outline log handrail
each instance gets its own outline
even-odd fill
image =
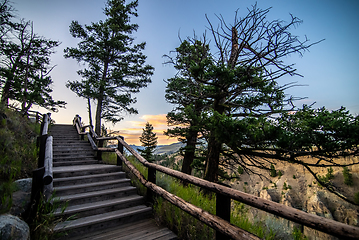
[[[213,192],[230,198],[264,211],[311,228],[335,236],[347,239],[358,239],[359,233],[359,228],[312,214],[287,206],[255,196],[215,183],[199,178],[149,162],[145,159],[136,151],[125,142],[122,137],[111,137],[107,138],[95,138],[95,140],[110,140],[117,139],[118,143],[118,147],[123,146],[142,164],[149,169],[153,169],[161,172],[181,180],[182,181],[190,183]],[[178,207],[187,212],[201,221],[203,220],[198,214],[195,209],[195,207],[174,195],[162,189],[142,176],[138,171],[123,155],[121,151],[115,149],[117,156],[131,171],[146,187],[155,192]],[[228,229],[232,227],[225,225],[229,228],[224,229],[215,223],[218,219],[211,217],[206,213],[205,215],[215,222],[207,223],[208,218],[202,221],[217,230],[221,231],[232,238],[237,239]],[[238,239],[256,239],[254,235],[247,233],[251,235],[244,234]],[[97,149],[99,152],[106,151],[109,151],[102,147]],[[238,235],[243,230],[237,230],[236,230]],[[193,214],[189,212],[189,209],[194,210]],[[227,222],[230,226],[237,227]],[[204,211],[200,210],[202,215]]]
[[[170,193],[162,188],[151,182],[145,179],[143,175],[125,158],[121,152],[115,149],[116,153],[122,160],[134,175],[139,179],[142,184],[168,201],[199,220],[203,222],[209,226],[217,230],[222,232],[233,239],[237,239],[239,240],[246,239],[259,240],[260,238],[226,221],[221,218],[206,211]]]
[[[207,181],[203,179],[199,178],[149,162],[143,158],[140,154],[128,145],[125,141],[118,137],[118,141],[130,152],[145,166],[149,168],[153,168],[161,172],[177,178],[181,180],[220,194],[230,197],[230,198],[241,202],[256,208],[273,214],[306,226],[335,236],[353,239],[358,239],[359,233],[359,228],[312,214],[287,206],[271,201],[245,193],[238,190],[232,189],[219,184]]]
[[[41,120],[40,116],[44,115],[43,114],[37,111],[31,110],[27,110],[28,117],[29,116],[35,117],[35,119],[36,123],[40,123],[40,118]],[[22,109],[15,107],[11,105],[8,106],[8,107],[19,112],[22,112]],[[29,113],[33,113],[34,114],[29,114]]]
[[[46,141],[45,155],[45,159],[44,163],[45,171],[43,179],[44,180],[44,184],[47,185],[51,183],[52,183],[53,177],[53,155],[53,137],[51,136],[49,136]]]
[[[40,131],[40,135],[38,138],[39,155],[38,162],[38,169],[33,170],[31,195],[31,206],[29,212],[30,219],[34,219],[36,214],[38,205],[42,196],[45,192],[45,198],[48,202],[53,191],[53,173],[52,169],[53,163],[53,141],[52,136],[48,136],[49,125],[51,122],[51,115],[52,114],[48,113],[43,115],[43,119],[41,125]]]

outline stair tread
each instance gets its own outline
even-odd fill
[[[125,203],[130,201],[134,201],[144,199],[142,196],[136,194],[136,195],[125,196],[120,198],[113,199],[95,202],[82,204],[75,205],[69,206],[65,209],[64,213],[67,214],[73,214],[77,212],[86,211],[103,207]],[[60,215],[62,211],[60,210],[62,209],[57,209],[54,213],[55,216]]]
[[[121,168],[121,167],[113,165],[103,164],[91,164],[89,165],[83,165],[73,166],[69,166],[53,167],[53,172],[54,174],[57,173],[71,172],[80,171],[94,170],[99,169],[110,169]]]
[[[94,197],[95,196],[100,196],[108,194],[126,191],[128,191],[136,189],[135,187],[131,186],[126,186],[124,187],[108,189],[97,191],[81,193],[68,195],[56,197],[53,199],[56,201],[64,201],[77,199]]]
[[[98,163],[98,160],[97,160],[93,158],[87,158],[89,159],[85,159],[70,161],[60,161],[63,159],[57,159],[54,161],[52,162],[55,163],[68,163],[70,165],[71,163],[82,162],[88,162],[89,164],[93,164]]]
[[[129,223],[107,229],[84,234],[83,235],[70,238],[67,240],[82,240],[86,239],[99,240],[116,240],[123,239],[140,240],[138,239],[146,240],[150,240],[159,239],[157,240],[166,239],[164,240],[178,239],[176,235],[171,231],[167,228],[163,226],[158,226],[153,219],[143,219],[145,220],[140,220],[134,223]]]
[[[130,182],[130,179],[124,178],[123,179],[119,179],[113,180],[103,181],[90,183],[80,184],[65,186],[54,187],[55,192],[56,191],[60,191],[71,190],[79,188],[84,188],[96,186],[105,185],[113,184],[117,183]]]
[[[71,156],[56,156],[55,154],[54,158],[55,160],[60,159],[77,159],[88,158],[92,158],[93,160],[94,156],[92,153],[91,155],[89,154],[87,155]]]
[[[59,231],[63,230],[65,231],[97,223],[113,220],[117,218],[125,217],[130,216],[135,214],[139,214],[147,212],[152,211],[151,207],[148,207],[144,205],[140,205],[133,207],[119,210],[90,216],[81,218],[74,220],[62,222],[55,226],[54,231]]]
[[[122,172],[116,172],[112,173],[96,174],[90,175],[78,176],[62,178],[54,178],[54,183],[70,181],[82,180],[87,179],[100,177],[104,176],[103,177],[111,175],[126,175]]]

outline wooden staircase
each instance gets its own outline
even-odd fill
[[[79,140],[79,136],[73,125],[55,125],[50,128],[50,133],[53,137],[53,180],[55,195],[54,201],[57,201],[64,205],[67,201],[67,207],[62,214],[61,208],[54,212],[55,216],[73,219],[57,224],[54,229],[54,233],[65,233],[64,239],[104,239],[108,240],[113,239],[177,239],[176,235],[166,228],[160,227],[156,225],[152,218],[152,209],[144,204],[146,200],[141,196],[137,195],[137,189],[130,185],[130,179],[126,178],[125,174],[120,166],[101,164],[94,157],[95,153],[88,142]]]

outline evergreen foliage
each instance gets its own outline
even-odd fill
[[[108,0],[104,12],[106,19],[89,25],[82,25],[77,21],[72,21],[70,28],[70,32],[73,37],[80,39],[77,47],[67,47],[64,51],[65,58],[72,58],[78,61],[86,64],[86,68],[78,71],[78,75],[83,79],[68,82],[67,87],[74,91],[78,96],[97,101],[95,131],[100,136],[101,123],[101,119],[115,123],[123,119],[122,114],[124,113],[136,114],[137,110],[130,106],[137,101],[131,94],[139,92],[141,88],[146,87],[151,82],[150,77],[153,73],[153,67],[145,64],[146,57],[142,52],[145,47],[145,42],[134,44],[134,38],[132,34],[137,31],[139,25],[130,23],[132,17],[137,17],[137,11],[138,1],[133,1],[127,4],[125,0]]]
[[[274,165],[272,164],[271,163],[270,170],[270,176],[272,177],[276,177],[277,176],[277,172]]]
[[[39,36],[33,32],[33,22],[24,20],[16,21],[13,16],[12,9],[8,1],[3,1],[0,5],[1,30],[0,35],[1,36],[0,43],[1,47],[0,54],[2,59],[0,67],[0,77],[1,99],[2,104],[8,105],[10,99],[21,103],[21,107],[24,115],[34,104],[48,109],[52,111],[57,111],[58,107],[64,107],[66,103],[63,101],[57,101],[53,100],[51,94],[52,90],[51,85],[53,82],[50,73],[54,67],[50,65],[50,57],[54,50],[61,43]]]
[[[352,174],[351,175],[350,171],[346,165],[344,168],[343,166],[343,170],[344,182],[346,185],[351,186],[353,185],[353,181]]]
[[[156,133],[153,132],[153,125],[148,122],[147,122],[141,136],[140,137],[140,142],[141,142],[143,147],[146,147],[142,150],[139,150],[141,154],[141,156],[145,158],[147,161],[152,162],[153,160],[153,153],[157,146],[157,142],[158,136],[157,138]]]
[[[208,21],[212,37],[209,41],[205,34],[200,40],[196,37],[184,40],[174,52],[175,56],[167,56],[168,61],[178,72],[176,76],[167,80],[166,99],[177,107],[167,115],[169,124],[176,127],[167,131],[168,135],[187,143],[188,149],[184,149],[186,153],[196,147],[198,137],[204,139],[207,150],[203,151],[205,159],[188,158],[185,162],[193,166],[204,163],[204,179],[215,182],[222,178],[232,178],[224,173],[225,168],[241,165],[247,173],[262,174],[258,169],[266,169],[274,175],[271,159],[302,165],[316,178],[316,167],[347,166],[334,161],[343,157],[355,155],[358,151],[359,141],[359,116],[354,117],[343,107],[337,110],[329,111],[324,108],[314,109],[310,106],[305,105],[301,108],[296,108],[293,101],[301,98],[286,95],[285,91],[294,85],[290,83],[280,85],[278,79],[288,75],[300,75],[286,57],[293,54],[301,55],[313,45],[320,42],[309,43],[307,39],[302,41],[291,33],[291,29],[302,22],[293,15],[288,23],[280,20],[268,21],[267,16],[270,9],[259,9],[255,4],[244,17],[237,17],[231,26],[221,16],[217,27]],[[355,203],[329,185],[323,184],[328,190],[348,202]],[[305,161],[307,156],[318,159],[318,164]],[[191,130],[195,134],[192,143],[188,140]]]
[[[290,84],[280,86],[276,79],[286,75],[298,75],[291,64],[287,65],[281,59],[292,53],[297,53],[301,54],[312,45],[305,42],[301,42],[289,32],[290,28],[300,23],[299,19],[293,17],[288,24],[281,21],[267,21],[265,17],[270,9],[262,10],[254,6],[244,18],[236,18],[232,26],[224,22],[223,18],[219,18],[219,25],[228,27],[217,28],[209,21],[211,31],[215,44],[214,49],[210,49],[209,41],[204,34],[203,39],[191,38],[185,39],[175,51],[176,57],[170,57],[168,62],[173,64],[178,73],[175,77],[168,80],[167,99],[178,106],[175,110],[177,115],[181,114],[185,116],[177,125],[182,124],[187,127],[187,131],[182,132],[182,137],[186,137],[189,130],[194,129],[201,133],[208,143],[208,152],[206,158],[205,179],[211,181],[217,181],[220,169],[220,155],[225,152],[229,155],[232,151],[223,148],[224,143],[231,148],[224,140],[223,134],[227,132],[226,128],[231,124],[240,124],[244,127],[240,130],[242,134],[260,132],[255,122],[263,122],[270,116],[293,109],[292,105],[293,97],[286,97],[283,91],[292,85]],[[192,114],[184,112],[188,104],[192,104]],[[221,164],[228,165],[234,158],[229,156]],[[236,146],[244,144],[236,139],[231,145],[235,142]],[[193,116],[201,116],[199,121],[194,121]],[[201,114],[194,114],[196,110]]]

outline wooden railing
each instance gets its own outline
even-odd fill
[[[157,194],[189,214],[216,230],[216,239],[259,239],[258,237],[230,223],[230,203],[232,199],[272,214],[328,234],[345,239],[359,239],[359,228],[315,215],[271,201],[260,198],[219,184],[211,182],[149,162],[145,159],[126,143],[122,137],[110,137],[102,138],[97,136],[94,132],[91,126],[82,126],[80,117],[76,116],[74,120],[74,125],[81,136],[87,135],[91,144],[96,151],[98,160],[101,160],[101,153],[105,151],[110,152],[115,152],[117,156],[117,165],[125,164],[130,170],[148,190],[147,198],[151,200],[153,194]],[[212,192],[216,193],[216,216],[170,193],[156,185],[156,170],[176,178],[184,182],[190,183]],[[146,179],[126,158],[123,154],[123,146],[140,162],[148,169],[148,178]],[[118,144],[117,149],[103,148],[103,140],[117,140]],[[89,128],[89,132],[85,132],[85,128]]]
[[[42,195],[45,195],[45,199],[48,200],[53,192],[53,173],[52,169],[53,161],[53,141],[52,136],[48,136],[48,130],[51,120],[49,112],[48,114],[43,114],[40,131],[40,135],[37,142],[39,149],[38,168],[33,170],[32,185],[31,196],[31,200],[30,219],[32,219],[36,213],[38,205]]]
[[[26,115],[30,117],[34,117],[36,123],[40,123],[41,119],[41,118],[43,115],[43,114],[37,111],[29,110],[27,110]],[[8,107],[16,111],[21,112],[22,110],[22,109],[15,107],[11,105],[8,106]]]

